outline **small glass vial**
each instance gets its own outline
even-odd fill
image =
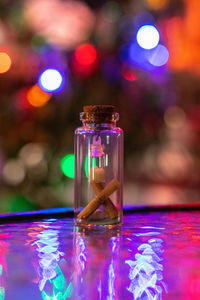
[[[115,111],[115,107],[110,105],[96,105],[94,106],[84,106],[84,112],[80,113],[80,118],[83,122],[83,126],[76,129],[75,134],[75,215],[76,223],[80,225],[109,225],[121,223],[123,211],[122,195],[123,181],[123,130],[116,126],[119,116]]]

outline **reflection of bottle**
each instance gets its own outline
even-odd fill
[[[137,249],[142,253],[137,253],[135,256],[135,260],[126,260],[125,262],[130,266],[129,277],[131,281],[130,285],[127,288],[128,291],[133,294],[135,300],[139,299],[156,300],[162,299],[163,286],[165,289],[165,285],[163,281],[163,265],[161,264],[162,258],[159,256],[163,253],[162,244],[162,240],[157,238],[153,238],[142,244]]]
[[[108,268],[108,289],[107,300],[112,300],[116,299],[117,288],[116,283],[116,262],[118,258],[118,237],[111,237],[110,241],[111,247],[112,256],[111,261]]]
[[[118,292],[120,284],[120,278],[117,277],[119,260],[119,242],[120,238],[117,236],[121,233],[115,227],[115,230],[110,229],[103,232],[102,230],[98,231],[98,239],[96,230],[93,231],[93,228],[82,228],[78,227],[76,232],[74,246],[74,255],[75,259],[74,263],[73,284],[74,288],[72,294],[72,299],[95,299],[104,300],[102,299],[111,300],[118,299]]]
[[[37,224],[39,231],[35,236],[34,240],[31,244],[32,246],[37,245],[36,250],[38,253],[39,263],[38,274],[40,278],[38,285],[39,285],[39,289],[42,293],[42,299],[57,299],[64,300],[70,297],[71,293],[72,283],[66,284],[66,280],[62,271],[61,265],[65,263],[65,259],[63,259],[64,253],[59,250],[60,243],[58,238],[59,230],[52,229],[51,224],[51,220],[46,220],[48,221]],[[33,229],[37,231],[37,226]]]
[[[78,128],[75,133],[75,212],[77,224],[116,224],[121,222],[122,214],[122,191],[123,169],[123,130],[115,126],[118,119],[118,115],[115,111],[114,107],[109,105],[96,105],[94,106],[88,106],[84,107],[84,113],[81,114],[81,119],[83,122],[83,127]]]

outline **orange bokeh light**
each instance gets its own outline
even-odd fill
[[[35,107],[40,107],[45,105],[50,99],[52,94],[46,92],[41,89],[40,88],[38,84],[35,84],[33,87],[28,90],[27,95],[27,99],[30,104]]]
[[[0,52],[0,73],[2,74],[6,72],[10,69],[12,62],[12,61],[9,55],[5,52]]]
[[[185,70],[190,71],[200,76],[200,46],[199,42],[200,38],[200,24],[199,20],[200,8],[200,1],[196,0],[184,0],[185,6],[185,10],[184,17],[173,17],[169,19],[164,23],[163,27],[165,31],[167,45],[170,53],[169,62],[169,66],[174,70],[181,71]]]
[[[167,0],[146,0],[147,3],[150,8],[154,10],[158,10],[162,9],[166,7],[169,1]]]

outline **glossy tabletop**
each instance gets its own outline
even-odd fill
[[[73,217],[67,217],[41,218],[37,217],[37,220],[20,221],[7,223],[2,222],[0,226],[0,299],[11,300],[21,300],[56,299],[60,300],[71,299],[139,299],[143,300],[150,299],[174,299],[195,300],[200,299],[200,210],[163,212],[158,210],[153,212],[130,212],[124,216],[123,226],[80,228],[74,225]]]

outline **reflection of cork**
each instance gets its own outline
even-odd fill
[[[118,211],[113,203],[110,198],[107,198],[105,202],[102,204],[104,208],[104,209],[108,215],[110,219],[116,219],[114,218],[118,217]],[[96,195],[98,195],[104,188],[102,183],[98,183],[94,181],[91,181],[90,183]]]
[[[119,189],[120,185],[119,181],[117,179],[113,179],[108,185],[95,196],[82,211],[78,214],[77,218],[82,219],[86,219],[101,205],[102,205],[111,194],[118,189]]]

